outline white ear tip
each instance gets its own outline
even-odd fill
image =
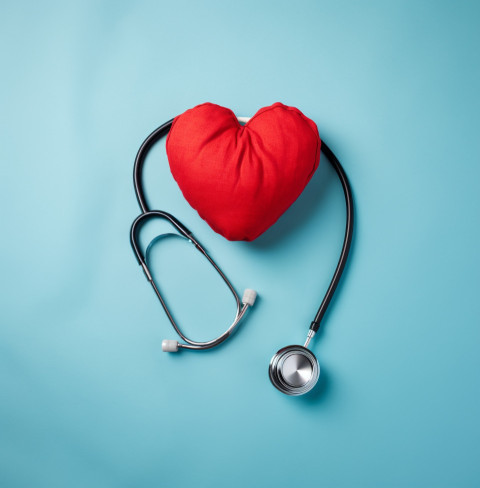
[[[166,340],[166,339],[162,341],[162,350],[165,352],[177,352],[179,348],[178,345],[178,341],[174,340]]]
[[[256,300],[257,294],[256,290],[250,289],[246,289],[244,292],[243,296],[242,303],[251,306],[253,306]]]

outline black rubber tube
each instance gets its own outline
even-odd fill
[[[322,140],[322,150],[335,170],[341,182],[344,193],[346,205],[346,220],[345,235],[341,253],[338,263],[331,281],[323,300],[310,327],[312,331],[317,332],[320,326],[320,323],[327,309],[337,287],[346,264],[352,240],[354,221],[354,211],[352,191],[347,177],[340,163],[334,154],[326,144]]]
[[[146,200],[143,188],[143,168],[146,157],[153,145],[169,132],[172,125],[173,119],[171,119],[156,129],[144,140],[137,153],[134,165],[134,184],[137,200],[143,214],[149,211]]]

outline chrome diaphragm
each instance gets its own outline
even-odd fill
[[[316,384],[319,378],[320,370],[318,362],[314,354],[304,346],[296,345],[292,345],[280,349],[273,357],[270,363],[269,370],[269,376],[272,383],[279,391],[288,395],[296,396],[304,394],[311,390]]]

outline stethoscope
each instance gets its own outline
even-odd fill
[[[234,333],[249,308],[254,305],[257,293],[251,289],[246,289],[241,300],[232,284],[188,228],[172,215],[161,210],[149,210],[147,205],[143,188],[143,168],[147,155],[154,144],[168,133],[172,125],[173,118],[152,132],[144,141],[138,151],[134,165],[134,186],[137,199],[142,212],[132,224],[130,234],[131,245],[139,263],[159,300],[171,324],[183,342],[175,340],[162,340],[162,350],[168,352],[176,352],[180,349],[204,350],[219,346]],[[232,324],[217,338],[204,342],[192,341],[183,333],[173,317],[153,278],[148,265],[148,254],[154,239],[145,252],[141,250],[138,237],[141,229],[147,222],[154,219],[164,219],[173,227],[177,234],[192,243],[216,270],[230,290],[236,302],[236,313]],[[346,175],[339,161],[326,144],[322,140],[322,150],[335,170],[342,184],[346,203],[346,226],[344,240],[339,260],[332,279],[326,293],[310,326],[304,345],[293,345],[282,348],[273,356],[269,366],[269,376],[272,383],[277,389],[288,395],[301,395],[311,390],[319,380],[320,368],[315,356],[308,348],[311,340],[319,329],[320,324],[339,282],[346,263],[353,235],[353,201],[351,189]],[[237,117],[240,123],[248,123],[249,117]]]

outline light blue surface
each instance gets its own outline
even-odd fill
[[[419,1],[373,2],[255,1],[237,2],[2,2],[0,9],[0,162],[1,247],[0,340],[0,486],[7,487],[362,487],[478,487],[480,483],[479,224],[480,138],[479,3]],[[256,287],[261,298],[235,338],[223,347],[206,353],[161,354],[161,339],[176,338],[133,256],[128,239],[129,226],[138,212],[130,175],[136,150],[148,133],[169,118],[204,101],[212,101],[247,116],[276,101],[298,107],[317,122],[321,135],[340,157],[351,180],[356,199],[357,223],[351,259],[313,351],[319,356],[323,377],[319,390],[305,398],[289,398],[276,391],[268,382],[267,367],[272,354],[283,345],[301,342],[333,271],[343,238],[344,206],[340,185],[325,159],[304,194],[274,227],[255,243],[230,243],[214,233],[185,202],[168,169],[163,144],[155,148],[147,165],[149,199],[155,207],[173,212],[193,230],[239,289]],[[156,273],[167,279],[165,291],[185,329],[200,340],[215,334],[231,319],[234,304],[212,270],[185,244],[168,239],[153,250]]]

